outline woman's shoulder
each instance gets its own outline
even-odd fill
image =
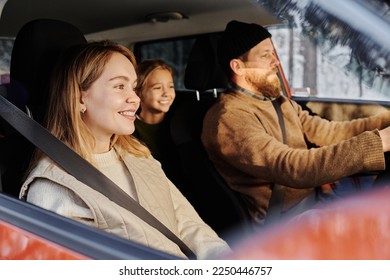
[[[31,170],[26,177],[21,189],[20,196],[23,196],[23,193],[27,193],[26,192],[29,187],[29,185],[38,179],[49,179],[49,181],[46,180],[45,182],[49,182],[51,178],[56,176],[56,175],[64,173],[65,172],[55,164],[50,158],[45,157],[41,159],[40,159],[37,163]]]
[[[61,168],[59,168],[57,164],[53,163],[55,162],[50,159],[51,158],[45,157],[41,159],[40,159],[35,166],[31,171],[29,174],[29,176],[35,175],[35,176],[39,174],[44,174],[48,172],[52,172],[55,169],[61,170]]]

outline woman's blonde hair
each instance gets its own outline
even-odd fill
[[[46,122],[46,126],[50,132],[70,147],[81,156],[92,163],[92,156],[95,140],[93,135],[82,119],[82,115],[80,106],[81,92],[87,90],[101,75],[106,64],[114,53],[119,53],[127,57],[136,70],[136,61],[134,55],[130,50],[123,46],[110,41],[100,41],[98,42],[92,42],[70,48],[59,60],[53,73],[50,85],[50,90],[49,107]],[[113,135],[111,142],[111,147],[115,145],[119,151],[126,153],[127,152],[139,157],[148,157],[150,153],[149,149],[138,141],[136,138],[130,135]]]

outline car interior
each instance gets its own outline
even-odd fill
[[[235,229],[239,226],[246,229],[250,226],[248,216],[240,198],[226,186],[223,179],[214,168],[205,151],[200,141],[200,137],[203,115],[215,100],[216,96],[210,94],[209,90],[213,91],[226,85],[223,74],[217,67],[215,52],[216,34],[199,38],[192,49],[185,77],[188,88],[193,88],[193,92],[179,93],[172,112],[171,133],[181,160],[182,170],[186,178],[192,178],[179,188],[193,205],[200,215],[214,230],[227,239],[229,231]],[[80,31],[72,25],[62,21],[47,19],[38,19],[28,23],[17,33],[11,59],[10,83],[7,97],[21,108],[39,123],[43,125],[48,92],[47,83],[54,63],[62,51],[73,45],[85,43],[86,39]],[[18,133],[11,129],[2,140],[1,149],[4,150],[2,178],[5,192],[17,197],[25,174],[34,149],[33,145]],[[218,206],[210,208],[216,201]],[[209,68],[212,72],[203,71]],[[204,73],[203,77],[198,73]]]
[[[219,13],[212,28],[206,28],[204,24],[200,24],[204,19],[200,10],[193,15],[193,21],[179,20],[173,18],[181,16],[173,13],[163,14],[150,13],[133,22],[124,15],[116,20],[112,19],[103,27],[100,19],[93,15],[86,15],[87,19],[75,15],[72,23],[64,20],[52,18],[43,13],[41,17],[31,19],[22,23],[19,18],[10,19],[10,13],[4,13],[0,23],[0,33],[15,37],[10,62],[10,82],[0,85],[0,94],[35,121],[43,125],[47,106],[48,86],[51,70],[61,53],[71,46],[104,38],[108,33],[110,38],[131,48],[138,54],[136,42],[145,40],[163,39],[169,37],[195,35],[195,39],[188,57],[184,74],[184,88],[176,90],[176,98],[171,108],[172,114],[170,132],[183,169],[179,170],[188,179],[179,189],[188,199],[206,223],[210,225],[218,234],[232,245],[236,240],[236,233],[240,231],[240,239],[253,233],[249,216],[240,197],[228,187],[209,159],[200,140],[203,119],[204,115],[227,85],[227,81],[217,62],[216,47],[220,34],[226,23],[226,18],[235,18],[239,20],[252,21],[271,25],[281,23],[265,10],[252,8],[254,3],[241,5],[243,1],[230,1],[224,3],[231,8]],[[13,205],[13,199],[18,197],[19,191],[35,148],[34,144],[24,137],[13,127],[0,117],[0,193],[5,194],[2,204],[20,208],[19,203],[26,203],[18,201],[18,205]],[[5,9],[18,9],[17,4],[32,8],[30,12],[46,1],[39,0],[34,8],[29,0],[9,1]],[[152,251],[143,254],[134,249],[134,256],[122,255],[123,258],[171,258]],[[40,219],[45,220],[45,211],[38,210],[31,206],[26,209],[19,211],[30,212],[39,211]],[[202,1],[198,9],[211,7],[209,1]],[[58,9],[69,9],[70,4],[58,3]],[[135,12],[150,11],[143,3]],[[6,28],[2,21],[19,23]],[[174,29],[175,25],[180,26],[173,35],[165,29]],[[116,258],[99,253],[95,258]],[[88,0],[81,4],[84,8],[94,3]],[[161,3],[153,2],[157,10],[165,10],[160,7]],[[132,34],[130,43],[125,37],[125,33]],[[218,12],[219,5],[208,16]],[[150,30],[149,33],[138,31],[137,26],[142,30]],[[121,241],[116,240],[115,246],[120,247]],[[185,32],[186,27],[190,27],[191,34]],[[127,5],[122,1],[117,1],[118,5]],[[98,7],[104,11],[106,3]],[[282,70],[282,79],[287,83]],[[386,181],[389,175],[380,179]],[[173,3],[178,7],[184,4]],[[137,18],[133,15],[131,19]],[[306,105],[306,101],[301,104]]]
[[[240,198],[227,187],[209,160],[200,141],[200,135],[203,115],[216,99],[216,87],[209,81],[218,81],[218,88],[223,87],[225,81],[219,82],[223,75],[218,71],[213,71],[221,77],[216,80],[207,74],[203,77],[210,82],[191,82],[191,74],[194,78],[200,75],[193,75],[205,67],[204,62],[209,63],[215,54],[215,38],[210,35],[201,39],[195,44],[190,56],[189,70],[185,75],[190,87],[195,90],[178,96],[174,109],[171,127],[172,135],[179,154],[182,160],[183,171],[186,177],[193,178],[181,186],[181,190],[194,206],[203,219],[217,232],[228,241],[230,230],[242,227],[242,235],[249,233],[250,221]],[[85,38],[77,28],[65,22],[48,19],[38,19],[28,23],[17,33],[11,59],[11,82],[6,86],[8,99],[38,123],[43,124],[48,91],[47,84],[54,62],[63,50],[73,45],[86,42]],[[0,141],[0,147],[2,151],[1,179],[4,193],[17,197],[35,147],[25,138],[3,121],[4,136]],[[218,207],[209,207],[218,202]],[[208,89],[212,90],[212,96]]]
[[[39,19],[27,23],[19,32],[15,40],[15,45],[12,52],[11,83],[4,86],[2,84],[2,95],[18,107],[24,109],[24,113],[28,114],[30,118],[39,123],[43,124],[45,116],[46,103],[48,94],[48,81],[52,68],[62,52],[71,46],[82,44],[86,42],[85,38],[77,28],[70,24],[62,21],[47,19]],[[12,127],[6,121],[6,117],[2,120],[3,136],[0,140],[0,146],[2,151],[1,164],[1,171],[2,191],[11,196],[17,198],[24,176],[28,169],[28,164],[33,154],[35,147],[31,137],[25,137],[20,128]],[[81,164],[79,168],[76,167],[72,170],[82,169],[80,173],[89,173]],[[39,138],[49,146],[51,145],[36,131]],[[77,174],[73,173],[71,169],[70,173],[77,178]],[[31,53],[35,54],[31,60]],[[60,154],[60,148],[56,151]],[[35,71],[36,67],[40,71]],[[29,64],[24,61],[32,62]],[[50,152],[47,156],[51,157]]]

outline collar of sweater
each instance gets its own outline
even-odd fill
[[[267,97],[244,88],[232,82],[229,82],[228,87],[231,90],[239,92],[246,95],[260,100],[267,101],[272,101],[276,99],[277,98],[271,97]]]

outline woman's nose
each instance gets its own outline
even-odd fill
[[[139,97],[133,89],[131,89],[126,100],[129,103],[140,103],[140,99]]]

